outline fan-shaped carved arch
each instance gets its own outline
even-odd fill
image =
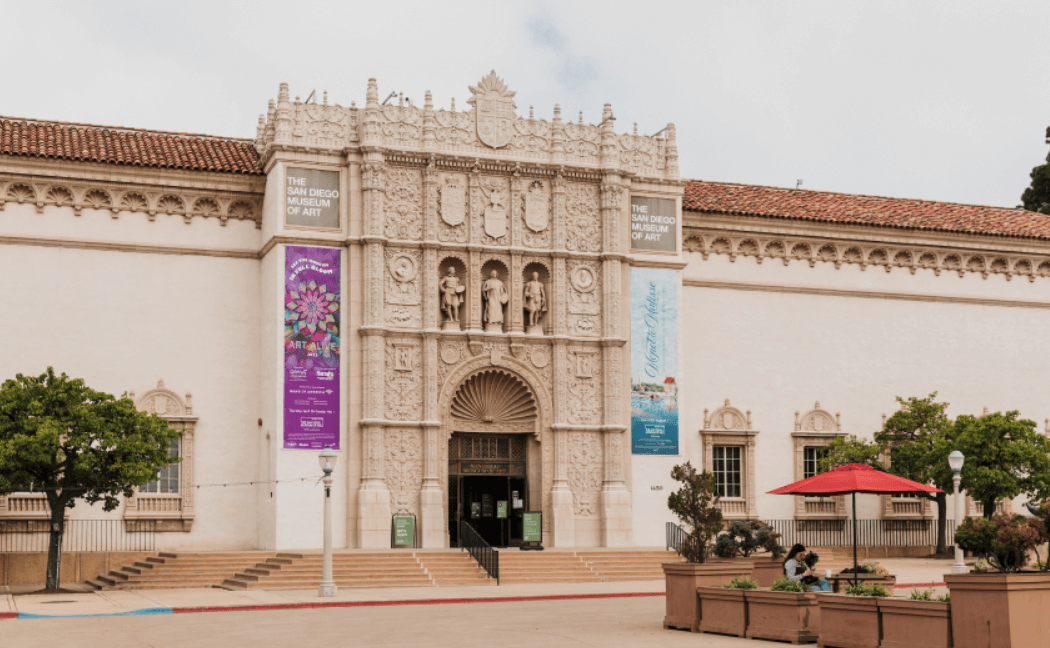
[[[523,380],[505,372],[493,369],[476,373],[461,384],[456,391],[451,404],[451,413],[456,431],[501,432],[534,432],[537,415],[537,400]]]

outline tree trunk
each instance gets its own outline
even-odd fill
[[[947,496],[945,492],[935,494],[935,498],[938,510],[937,531],[937,546],[936,553],[942,555],[947,554],[947,546],[946,542],[947,530]]]
[[[983,517],[989,520],[993,517],[996,507],[996,502],[995,498],[990,500],[985,500],[983,503]]]
[[[64,519],[65,507],[63,502],[52,502],[49,535],[48,558],[45,588],[59,590],[61,573],[61,552],[64,529]]]

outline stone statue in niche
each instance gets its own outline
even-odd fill
[[[543,328],[540,323],[543,313],[547,311],[547,302],[544,285],[539,280],[538,272],[533,272],[531,281],[525,283],[523,297],[524,308],[528,315],[526,333],[532,335],[543,335]]]
[[[446,318],[443,324],[443,330],[459,330],[459,308],[462,302],[461,294],[465,291],[465,287],[461,285],[453,267],[449,267],[446,276],[439,281],[439,288],[442,294],[441,308]]]
[[[509,295],[505,285],[498,277],[497,270],[492,270],[489,277],[482,286],[482,292],[484,303],[484,314],[485,332],[503,332],[503,305],[507,303]]]

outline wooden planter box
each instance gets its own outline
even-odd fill
[[[817,641],[820,629],[820,610],[814,593],[775,592],[767,589],[744,590],[747,607],[747,638],[785,641],[793,643],[809,643]]]
[[[880,598],[878,604],[882,629],[882,638],[880,646],[884,648],[952,648],[951,604],[932,601],[918,601],[907,599],[892,599]]]
[[[879,598],[846,596],[841,594],[817,593],[816,597],[820,611],[820,628],[818,642],[818,648],[880,648],[880,639]]]
[[[996,648],[1050,646],[1050,616],[1046,615],[1050,607],[1050,573],[1024,573],[1010,574],[990,573],[946,574],[945,580],[951,595],[951,622],[955,648]]]
[[[666,587],[666,615],[664,621],[664,628],[673,628],[698,632],[701,618],[701,608],[697,592],[699,587],[727,585],[733,578],[751,576],[751,563],[708,562],[703,564],[691,563],[663,563]]]
[[[746,632],[748,619],[747,606],[744,595],[747,590],[737,589],[725,589],[721,587],[700,587],[697,591],[703,613],[699,627],[700,632],[723,634],[744,637]]]

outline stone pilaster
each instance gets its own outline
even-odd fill
[[[568,370],[569,355],[567,351],[567,339],[556,339],[553,348],[553,368],[554,382],[553,387],[555,423],[552,427],[554,444],[554,472],[551,496],[552,516],[552,546],[559,547],[575,546],[575,515],[572,494],[568,479],[568,471],[570,459],[570,433],[564,423],[567,418],[566,377]]]
[[[517,250],[511,250],[511,266],[508,281],[508,289],[510,293],[509,301],[510,327],[508,332],[515,333],[523,333],[523,280],[522,276],[523,270],[523,264],[522,253]]]
[[[365,425],[363,429],[362,453],[363,469],[361,487],[358,492],[358,546],[364,548],[389,548],[391,516],[390,493],[386,486],[384,476],[384,427],[376,425]],[[371,338],[382,343],[383,337],[375,336]]]

